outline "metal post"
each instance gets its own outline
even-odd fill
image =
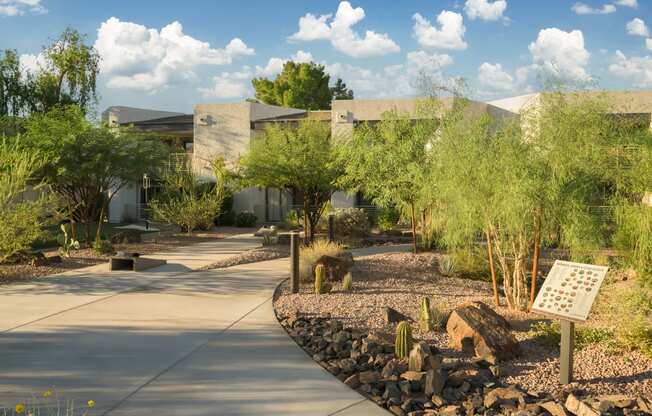
[[[293,232],[290,235],[291,270],[291,275],[290,279],[291,283],[292,293],[299,293],[299,233]]]
[[[575,324],[573,322],[565,320],[561,320],[561,337],[560,360],[560,383],[563,385],[569,384],[572,380],[573,374],[573,360],[574,338],[574,328]]]
[[[335,240],[334,218],[334,214],[329,214],[328,217],[328,237],[330,242],[334,242]]]

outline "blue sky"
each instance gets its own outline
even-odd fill
[[[422,73],[442,82],[452,77],[464,76],[474,97],[488,100],[527,93],[540,89],[540,80],[555,77],[579,84],[587,83],[609,89],[652,88],[652,0],[533,1],[529,0],[422,0],[280,1],[163,1],[139,0],[102,2],[75,0],[0,0],[0,48],[17,49],[27,70],[38,71],[40,48],[69,25],[86,34],[102,55],[102,71],[99,82],[100,110],[110,105],[125,105],[190,112],[195,103],[237,101],[254,96],[249,83],[253,76],[274,76],[286,59],[321,62],[334,77],[341,77],[354,91],[357,98],[408,97],[417,94],[416,80]]]

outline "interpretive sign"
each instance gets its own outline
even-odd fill
[[[582,322],[586,321],[599,289],[605,277],[608,267],[556,260],[538,294],[532,308],[534,312],[576,322]]]
[[[572,380],[573,368],[574,322],[586,322],[594,301],[605,277],[608,267],[556,260],[537,296],[531,311],[560,319],[561,327],[560,362],[560,384],[569,384]]]

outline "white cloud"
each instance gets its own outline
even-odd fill
[[[486,88],[492,91],[511,91],[514,87],[514,78],[508,73],[504,71],[500,63],[492,64],[488,62],[485,62],[478,67],[478,80],[482,88]]]
[[[347,55],[357,58],[380,56],[400,51],[400,48],[388,35],[369,30],[365,32],[364,37],[353,31],[352,26],[363,20],[366,12],[361,7],[353,8],[348,1],[342,1],[339,5],[335,16],[330,14],[318,16],[308,13],[299,19],[299,31],[288,37],[288,41],[304,41],[329,40],[335,49]]]
[[[247,95],[253,95],[251,84],[252,74],[248,67],[246,67],[240,72],[226,72],[212,78],[213,84],[210,88],[200,88],[199,90],[203,98],[209,98],[228,99],[241,98]]]
[[[503,14],[507,7],[507,0],[497,0],[492,2],[488,0],[467,0],[465,4],[464,9],[467,15],[471,20],[475,20],[477,18],[487,21],[496,21],[504,18]]]
[[[649,39],[646,39],[646,47],[647,49],[652,51],[652,40],[651,38],[647,38]]]
[[[649,36],[649,32],[648,28],[643,20],[639,18],[634,18],[626,24],[627,33],[634,36],[638,36],[647,37]]]
[[[31,54],[24,54],[20,55],[19,60],[20,65],[23,70],[30,73],[35,74],[39,72],[46,65],[46,61],[45,57],[42,52],[37,55]]]
[[[41,4],[42,0],[0,0],[0,15],[11,16],[15,16],[24,15],[25,13],[42,14],[47,13],[47,9]]]
[[[467,44],[463,38],[466,29],[463,23],[463,16],[459,13],[443,10],[437,17],[439,28],[433,26],[428,19],[417,13],[413,17],[415,23],[413,27],[413,34],[419,44],[424,47],[440,49],[463,50],[467,48]]]
[[[637,0],[616,0],[615,3],[616,5],[634,8],[636,8],[638,7]]]
[[[640,57],[632,57],[628,58],[619,50],[617,50],[615,56],[615,62],[609,66],[609,72],[614,75],[632,82],[634,86],[644,88],[652,87],[652,57],[648,56]]]
[[[568,32],[555,28],[548,28],[540,31],[536,40],[529,45],[529,50],[532,56],[534,68],[542,72],[547,75],[570,81],[588,81],[590,78],[585,69],[590,57],[590,53],[585,48],[583,35],[580,30],[575,30]]]
[[[266,77],[273,77],[281,73],[284,65],[289,60],[277,57],[272,57],[264,67],[256,66],[256,75]],[[298,50],[295,54],[291,56],[290,60],[299,63],[305,63],[310,62],[314,60],[312,55],[310,52],[306,52],[302,50]]]
[[[610,14],[616,12],[616,7],[612,4],[605,4],[600,8],[594,8],[584,3],[579,2],[574,4],[571,8],[572,11],[579,15],[600,14]]]
[[[173,83],[195,77],[195,69],[201,65],[224,65],[232,63],[235,58],[254,55],[255,51],[238,38],[233,39],[222,49],[212,48],[209,43],[198,40],[183,33],[183,26],[178,22],[173,22],[159,30],[150,28],[131,22],[125,22],[113,17],[101,24],[95,46],[102,58],[101,63],[101,72],[109,76],[108,87],[133,89],[151,92],[164,88]]]

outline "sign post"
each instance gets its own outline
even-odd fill
[[[535,300],[532,311],[556,319],[560,319],[561,327],[560,366],[560,384],[569,384],[573,378],[574,323],[581,323],[586,321],[603,280],[609,267],[556,260],[544,282]]]

